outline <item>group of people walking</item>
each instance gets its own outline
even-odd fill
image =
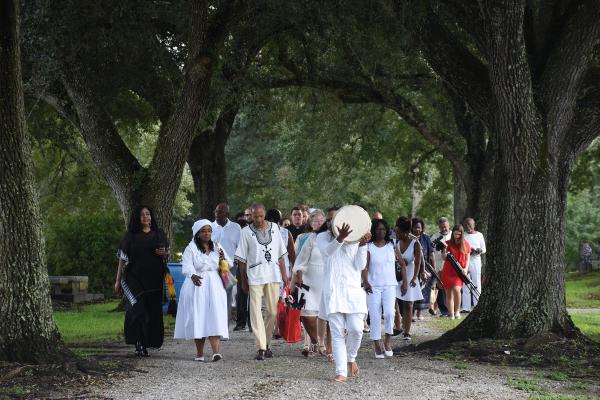
[[[348,243],[344,240],[353,231],[350,225],[337,226],[337,235],[333,233],[332,222],[338,208],[333,207],[325,211],[296,206],[291,211],[290,226],[282,227],[282,214],[257,203],[231,222],[227,204],[223,203],[216,206],[214,222],[203,218],[192,225],[192,239],[183,252],[182,269],[185,279],[179,295],[174,337],[196,341],[195,361],[204,361],[204,348],[207,337],[212,350],[211,361],[221,361],[220,341],[229,337],[229,309],[232,302],[231,288],[225,286],[219,272],[224,264],[231,266],[238,278],[238,294],[236,298],[236,330],[244,329],[247,322],[255,337],[256,349],[255,360],[264,360],[274,356],[271,346],[277,315],[277,304],[286,288],[306,300],[300,316],[306,335],[306,344],[301,351],[304,356],[313,357],[321,353],[335,363],[335,381],[342,382],[349,376],[358,376],[359,368],[356,359],[364,331],[369,331],[376,358],[393,357],[391,338],[401,332],[403,340],[411,340],[411,322],[422,318],[420,311],[426,309],[433,315],[446,311],[450,318],[460,318],[461,305],[468,312],[478,301],[463,291],[463,281],[447,259],[449,253],[459,262],[463,274],[468,274],[481,291],[481,254],[485,253],[485,242],[472,219],[465,220],[466,234],[462,224],[450,230],[448,220],[442,217],[438,222],[439,232],[432,238],[425,234],[424,222],[417,218],[398,217],[392,229],[380,213],[374,213],[370,231],[356,243]],[[133,212],[127,233],[119,249],[119,264],[115,288],[124,294],[126,301],[125,335],[127,343],[135,345],[138,356],[148,355],[147,349],[162,346],[163,333],[161,300],[169,246],[165,235],[157,226],[150,207],[140,207]],[[441,243],[437,252],[434,243]]]

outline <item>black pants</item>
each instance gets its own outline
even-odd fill
[[[236,276],[238,280],[237,286],[236,303],[236,326],[241,327],[245,327],[247,324],[250,328],[250,316],[248,306],[249,295],[243,291],[242,286],[241,273],[240,275],[239,268],[236,272]]]
[[[448,314],[448,310],[446,306],[446,304],[445,289],[439,289],[438,292],[437,301],[438,307],[441,313],[442,314],[446,315]]]

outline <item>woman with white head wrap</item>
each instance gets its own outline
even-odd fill
[[[192,227],[193,237],[184,252],[182,262],[182,272],[186,278],[181,288],[174,336],[177,339],[195,339],[197,353],[195,359],[197,361],[204,361],[203,351],[207,336],[213,351],[212,361],[217,361],[221,359],[220,348],[220,337],[228,338],[227,303],[227,297],[219,273],[219,261],[225,259],[231,266],[231,260],[219,244],[211,240],[212,229],[211,221],[204,219],[195,222]]]

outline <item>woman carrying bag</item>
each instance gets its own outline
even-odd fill
[[[213,352],[212,361],[218,361],[222,359],[220,352],[220,338],[228,338],[227,303],[227,297],[222,278],[219,273],[219,264],[224,260],[231,265],[231,259],[218,244],[211,240],[212,228],[210,220],[203,219],[195,222],[192,228],[193,238],[184,251],[182,262],[182,272],[186,277],[181,289],[174,334],[174,339],[194,339],[196,347],[196,354],[195,361],[204,361],[204,347],[207,336]]]

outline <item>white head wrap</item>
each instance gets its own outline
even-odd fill
[[[194,223],[192,227],[193,237],[194,238],[199,231],[205,226],[209,225],[212,226],[212,222],[207,219],[202,219],[195,222]]]

